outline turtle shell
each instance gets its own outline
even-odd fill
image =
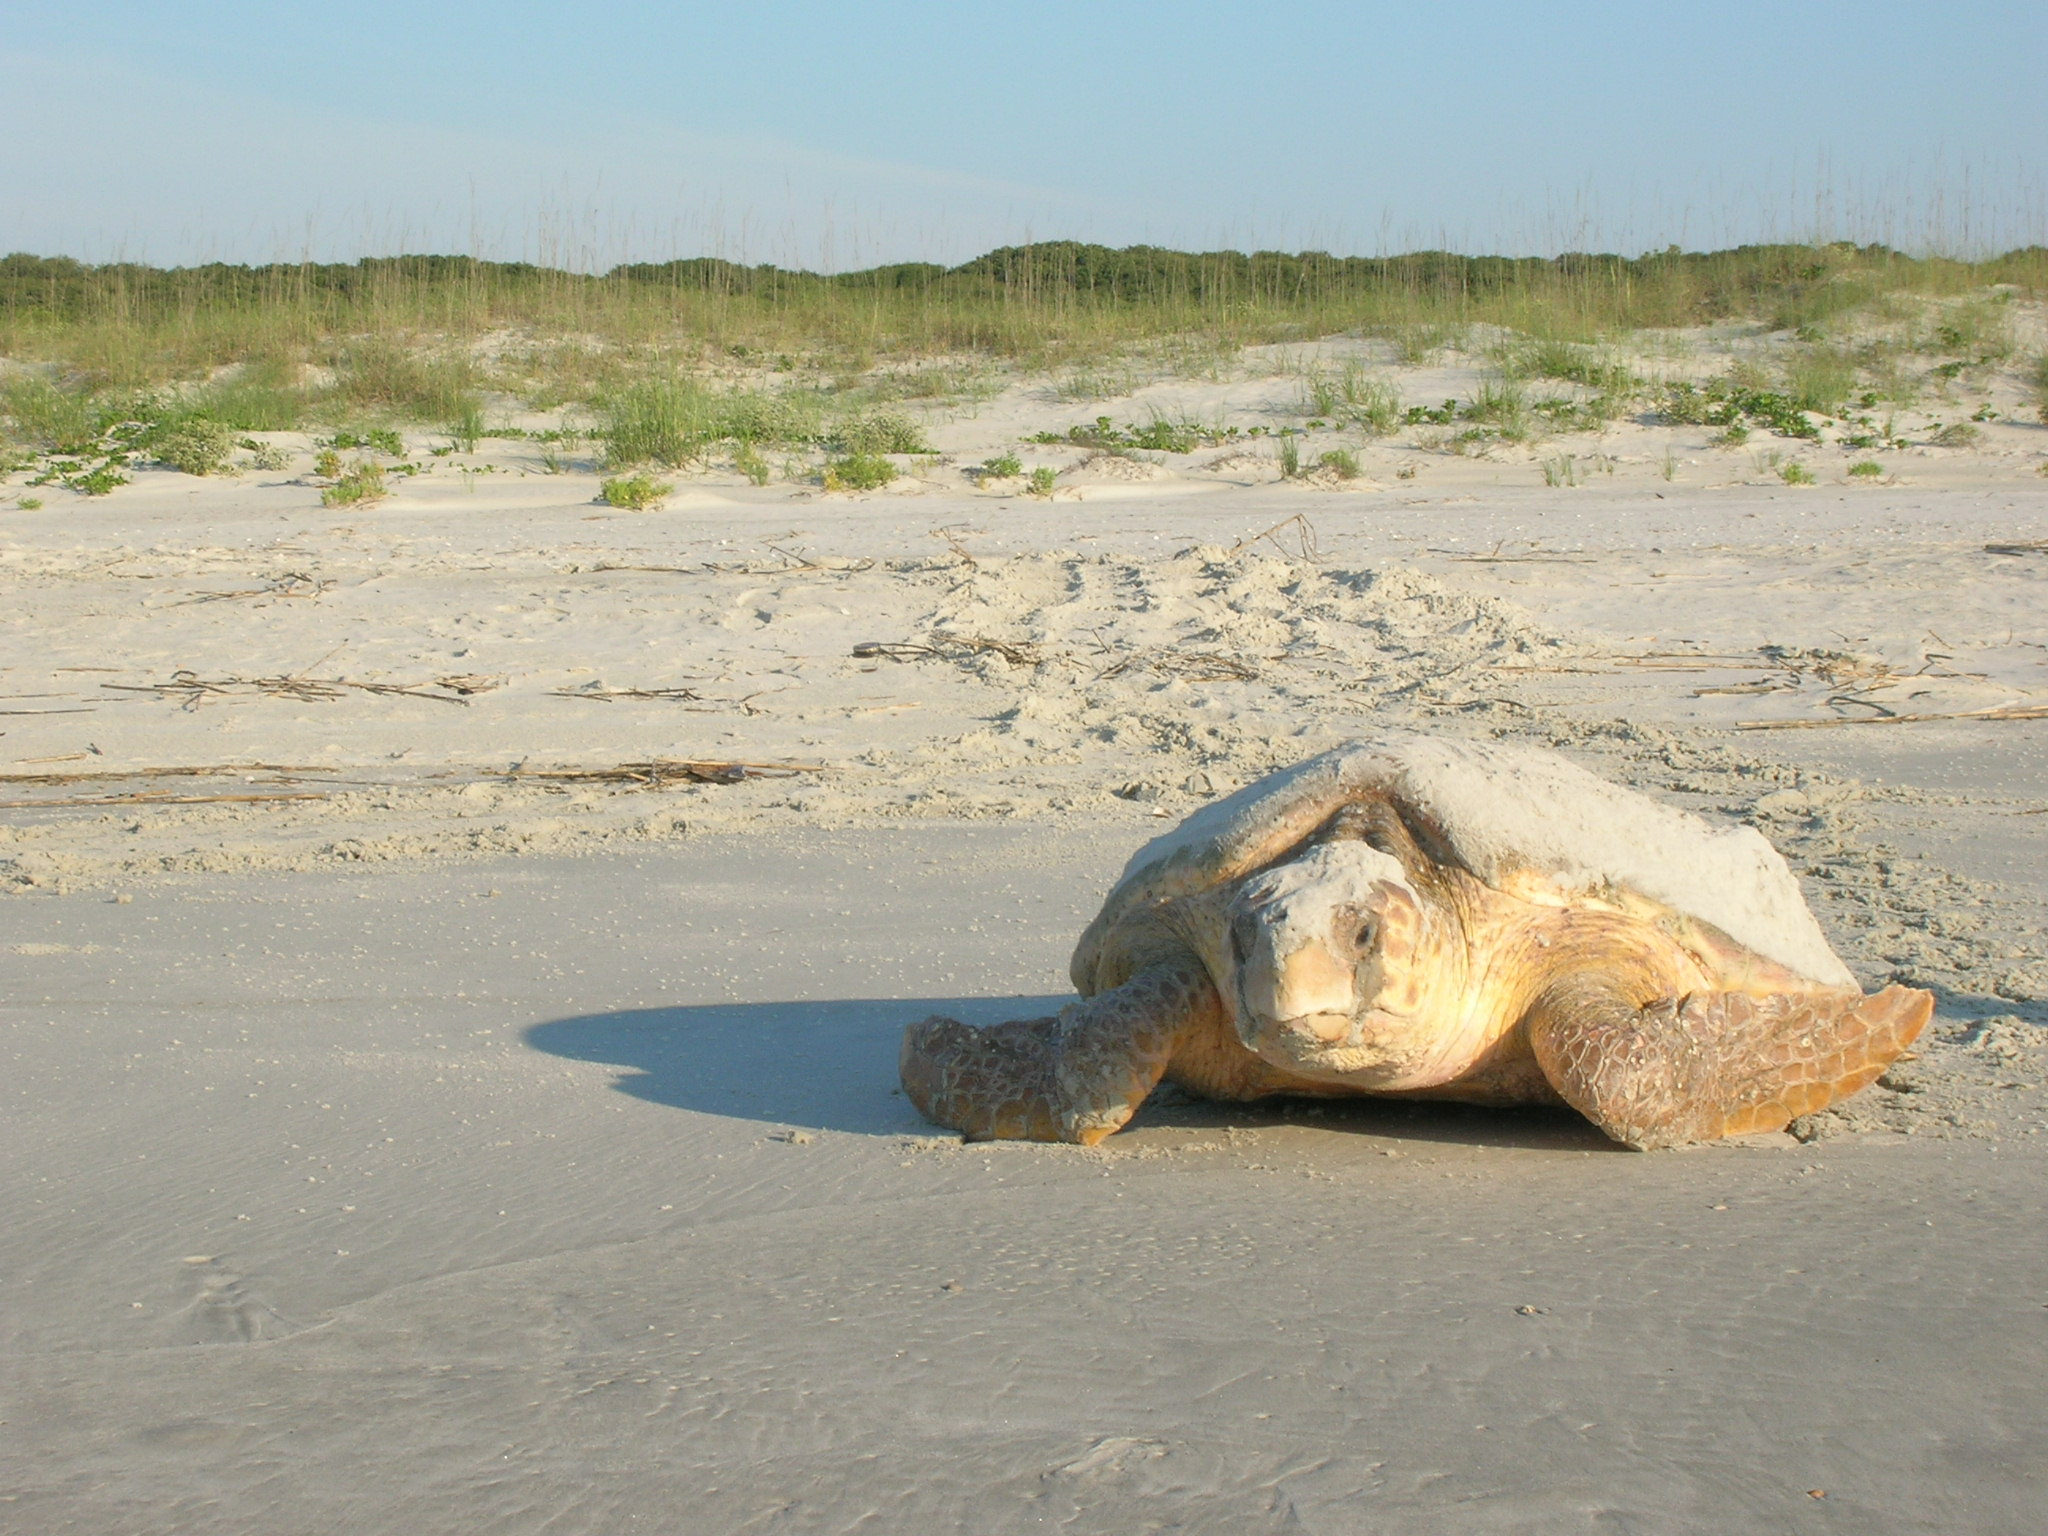
[[[1533,870],[1568,896],[1621,888],[1718,929],[1743,946],[1822,986],[1855,986],[1854,978],[1828,945],[1782,855],[1753,827],[1721,826],[1602,779],[1544,748],[1402,733],[1353,742],[1277,772],[1201,809],[1135,854],[1077,946],[1070,966],[1074,984],[1084,996],[1123,981],[1120,934],[1160,903],[1214,889],[1286,857],[1347,804],[1381,797],[1397,805],[1431,857],[1460,864],[1487,884],[1498,885],[1509,872]]]

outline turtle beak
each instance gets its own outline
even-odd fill
[[[1237,961],[1241,1024],[1260,1035],[1314,1048],[1340,1043],[1353,1033],[1357,1003],[1354,963],[1334,954],[1324,934],[1304,932],[1281,913],[1241,911],[1232,923],[1232,954]]]

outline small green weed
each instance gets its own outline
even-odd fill
[[[1576,487],[1578,483],[1576,459],[1571,455],[1557,455],[1542,461],[1541,470],[1545,485],[1552,488],[1565,488]]]
[[[402,458],[405,453],[404,441],[394,429],[370,429],[360,432],[348,430],[339,431],[320,445],[329,449],[346,450],[368,448],[395,458]]]
[[[249,467],[260,471],[273,472],[285,469],[290,465],[290,455],[275,445],[254,442],[245,439],[241,445],[250,452]]]
[[[897,468],[891,461],[877,453],[852,453],[827,464],[823,476],[823,487],[829,491],[869,491],[883,488],[896,478]]]
[[[979,468],[979,473],[982,477],[1004,479],[1023,475],[1023,463],[1015,452],[1005,452],[986,461]]]
[[[1134,449],[1173,453],[1189,453],[1202,446],[1216,444],[1235,434],[1236,430],[1203,424],[1188,418],[1174,419],[1157,415],[1144,424],[1128,423],[1119,428],[1109,416],[1099,416],[1093,424],[1072,426],[1066,433],[1041,432],[1027,440],[1045,444],[1070,444],[1112,451]]]
[[[1814,475],[1801,463],[1795,460],[1783,464],[1779,469],[1779,474],[1784,483],[1791,486],[1810,486],[1816,483]]]
[[[390,493],[383,468],[374,462],[362,461],[350,466],[334,484],[322,491],[321,502],[323,506],[349,506],[369,504],[384,498]]]
[[[1048,466],[1040,466],[1033,469],[1028,477],[1027,488],[1031,495],[1042,498],[1051,498],[1056,487],[1056,472]]]
[[[1818,441],[1820,433],[1795,400],[1785,394],[1753,387],[1731,374],[1729,378],[1710,381],[1704,388],[1683,382],[1667,386],[1659,411],[1668,423],[1701,424],[1731,429],[1741,426],[1760,426],[1781,436]]]
[[[2027,384],[2036,405],[2039,418],[2044,424],[2048,424],[2048,352],[2035,359],[2027,375]]]
[[[1968,422],[1944,425],[1930,435],[1929,442],[1934,446],[1959,449],[1972,447],[1981,442],[1983,435],[1980,428]]]
[[[673,491],[674,485],[659,481],[646,474],[610,478],[601,483],[599,499],[608,505],[631,510],[645,510],[658,504]]]
[[[742,443],[734,458],[734,467],[755,486],[766,486],[771,480],[770,466],[751,441]]]
[[[448,426],[449,435],[464,454],[474,454],[479,440],[485,435],[486,427],[481,403],[472,396],[463,400],[458,411]]]
[[[41,509],[44,504],[42,498],[31,495],[24,495],[17,498],[17,505],[21,510],[32,511]]]
[[[342,461],[339,453],[331,447],[322,449],[316,454],[314,466],[315,473],[324,478],[336,478],[342,473]]]
[[[1291,433],[1281,437],[1278,444],[1278,457],[1282,478],[1291,479],[1298,477],[1301,471],[1300,447],[1297,439]]]
[[[200,417],[192,417],[153,436],[151,451],[159,461],[170,467],[194,476],[216,475],[231,469],[231,453],[239,443],[236,432],[228,426]]]
[[[1361,473],[1361,466],[1355,454],[1346,450],[1331,450],[1323,453],[1318,460],[1319,466],[1333,473],[1339,479],[1348,481],[1358,478]]]
[[[1850,465],[1846,472],[1851,478],[1864,479],[1874,479],[1881,478],[1885,472],[1883,465],[1875,460],[1864,460]]]

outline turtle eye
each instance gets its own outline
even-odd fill
[[[1355,945],[1360,952],[1369,951],[1375,946],[1378,936],[1378,925],[1375,921],[1368,919],[1358,929],[1355,939]]]

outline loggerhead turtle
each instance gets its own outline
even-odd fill
[[[1867,997],[1824,938],[1783,859],[1755,829],[1719,826],[1604,781],[1546,750],[1405,735],[1351,744],[1275,774],[1201,810],[1136,854],[1076,948],[1070,972],[1082,999],[1053,1016],[977,1029],[937,1016],[907,1028],[901,1079],[921,1113],[969,1137],[1097,1142],[1123,1125],[1162,1078],[1208,1098],[1247,1100],[1274,1094],[1432,1098],[1491,1105],[1568,1103],[1616,1141],[1641,1150],[1776,1129],[1870,1083],[1916,1037],[1933,1011],[1930,993],[1893,986]]]

